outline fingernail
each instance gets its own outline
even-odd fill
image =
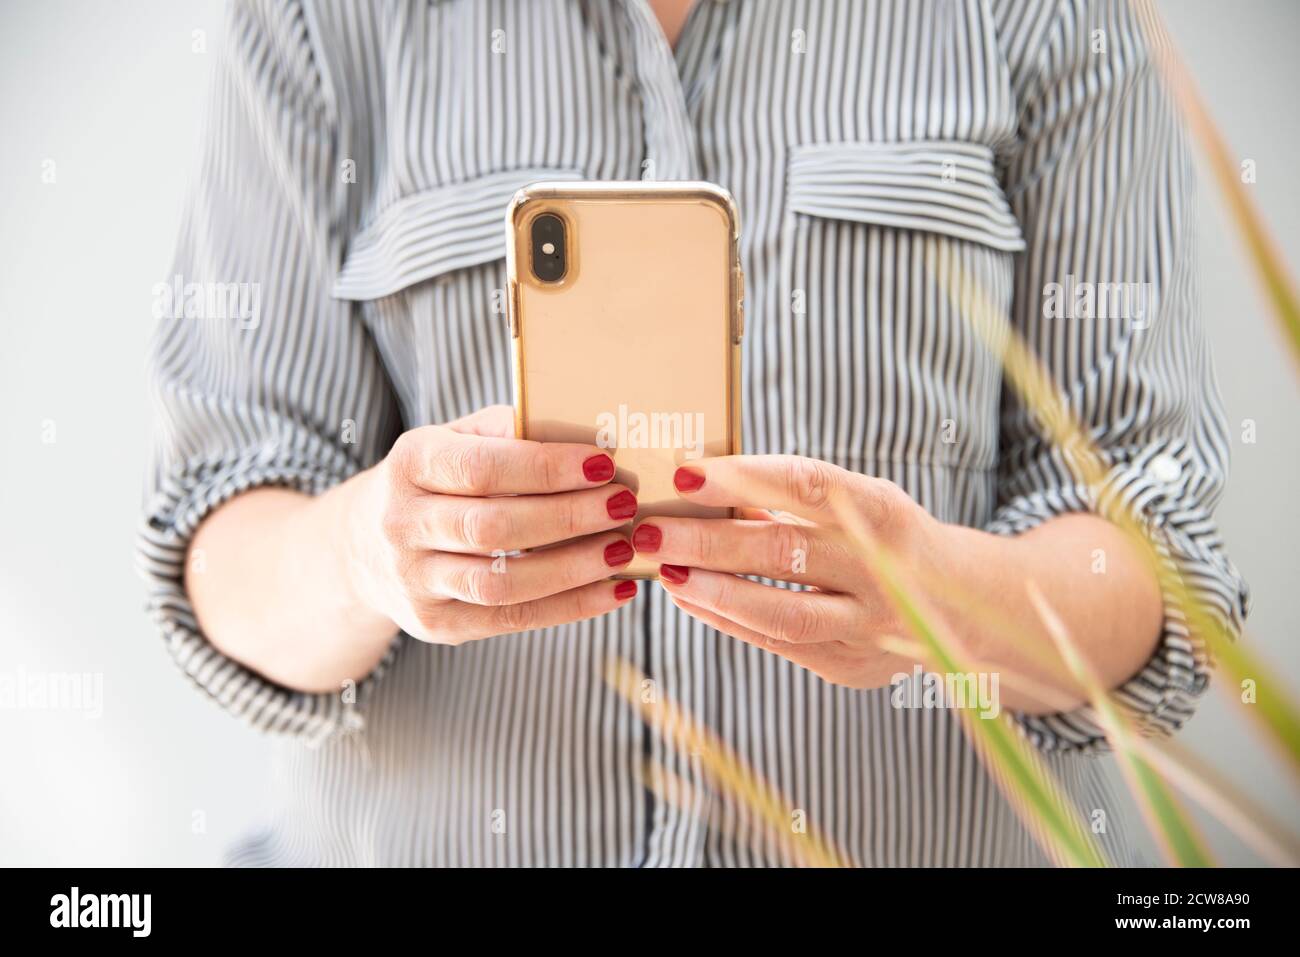
[[[622,520],[633,518],[636,514],[638,505],[636,497],[629,490],[623,490],[610,497],[607,501],[607,512],[611,519]]]
[[[667,564],[660,565],[659,573],[661,578],[673,584],[684,584],[688,580],[689,574],[689,568],[682,566]]]
[[[587,458],[583,463],[583,474],[588,481],[595,482],[604,482],[612,479],[615,469],[614,463],[611,457],[605,454],[599,454]]]
[[[674,474],[674,484],[677,490],[684,492],[691,492],[699,490],[705,483],[705,477],[702,472],[684,467],[679,467]]]
[[[617,583],[614,589],[614,595],[617,600],[625,600],[632,597],[638,593],[638,582],[630,580],[625,580]]]
[[[604,558],[607,564],[612,567],[624,565],[631,561],[635,553],[633,547],[626,540],[619,540],[608,545],[604,551]]]
[[[662,532],[660,528],[651,524],[642,524],[635,529],[632,538],[632,544],[637,552],[656,552],[662,544]]]

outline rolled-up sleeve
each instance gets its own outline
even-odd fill
[[[1053,5],[1037,41],[1011,58],[1011,74],[1022,103],[1019,141],[1006,159],[1008,196],[1026,234],[1027,249],[1017,267],[1013,327],[1041,361],[1072,415],[1099,452],[1106,475],[1100,486],[1088,486],[1009,384],[1004,389],[998,507],[988,530],[1014,536],[1067,512],[1127,510],[1147,533],[1167,570],[1163,632],[1152,660],[1113,694],[1146,733],[1170,733],[1184,724],[1207,685],[1210,664],[1204,637],[1190,630],[1185,600],[1195,601],[1235,638],[1248,604],[1246,586],[1224,553],[1212,515],[1226,480],[1230,439],[1197,304],[1193,172],[1184,130],[1150,53],[1141,3],[1072,0]],[[1016,717],[1030,741],[1044,750],[1104,748],[1104,736],[1089,708],[1062,714]],[[1032,35],[1033,16],[1024,16],[1016,43]],[[1094,555],[1094,571],[1104,573],[1105,555]]]
[[[274,485],[316,495],[380,459],[400,429],[400,414],[380,358],[353,306],[328,295],[338,261],[348,184],[340,174],[339,126],[312,50],[308,27],[296,3],[236,2],[231,9],[226,46],[214,73],[198,172],[187,204],[173,269],[154,289],[156,326],[149,374],[157,419],[156,440],[137,555],[147,586],[147,605],[180,669],[209,696],[259,729],[318,740],[346,726],[383,665],[352,694],[309,694],[278,686],[219,652],[204,638],[185,588],[186,572],[202,575],[207,559],[189,548],[197,527],[213,509],[250,488]]]

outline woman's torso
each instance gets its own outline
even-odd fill
[[[709,179],[730,189],[742,214],[747,326],[744,342],[744,448],[750,452],[803,454],[897,482],[940,520],[979,526],[994,512],[1001,382],[998,364],[956,305],[958,276],[976,282],[996,310],[1009,309],[1019,230],[998,184],[997,156],[1015,140],[1016,104],[993,13],[985,2],[700,0],[672,55],[645,3],[541,1],[491,4],[418,0],[389,6],[342,4],[313,7],[307,21],[342,117],[356,182],[347,184],[356,224],[334,294],[355,301],[383,358],[408,427],[445,421],[511,398],[508,336],[503,315],[505,202],[521,184],[545,178]],[[281,806],[271,826],[233,852],[241,863],[736,865],[796,863],[799,846],[720,794],[698,758],[669,747],[605,681],[610,665],[625,660],[647,676],[654,697],[691,712],[783,797],[794,834],[804,820],[857,865],[1034,864],[1044,859],[981,765],[952,711],[893,708],[888,691],[832,687],[799,667],[704,628],[649,587],[629,606],[599,621],[445,648],[408,640],[364,707],[365,728],[313,748],[279,744]],[[1121,817],[1094,758],[1056,754],[1049,761],[1085,812],[1106,811],[1111,856],[1126,855]]]

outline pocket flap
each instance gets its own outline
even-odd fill
[[[794,212],[813,216],[938,233],[1011,252],[1025,249],[1023,235],[997,180],[991,148],[982,145],[956,141],[929,140],[898,143],[846,142],[802,145],[793,149],[788,170],[788,203]]]
[[[493,261],[505,257],[505,212],[514,192],[527,184],[547,180],[582,180],[584,173],[573,169],[527,168],[498,172],[410,195],[389,206],[351,241],[342,267],[336,277],[332,292],[335,298],[358,300],[377,299],[449,271]]]

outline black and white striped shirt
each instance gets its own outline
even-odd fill
[[[603,680],[611,660],[628,660],[730,746],[855,865],[1027,865],[1044,859],[948,711],[891,708],[889,690],[844,689],[684,617],[656,587],[604,619],[446,648],[403,639],[352,696],[300,693],[274,684],[216,652],[200,632],[182,583],[187,544],[207,512],[242,491],[269,483],[317,493],[378,461],[402,429],[450,420],[511,396],[507,329],[495,293],[504,286],[503,208],[518,186],[540,179],[709,179],[730,189],[741,211],[747,294],[743,438],[746,451],[808,455],[897,482],[938,518],[1010,535],[1113,496],[1139,514],[1195,593],[1235,629],[1244,613],[1245,587],[1224,555],[1211,513],[1224,485],[1229,440],[1197,311],[1191,167],[1183,135],[1151,64],[1137,8],[1121,0],[698,0],[673,52],[645,0],[251,0],[234,3],[228,48],[215,77],[206,142],[172,272],[192,283],[258,283],[256,323],[205,314],[160,322],[152,370],[160,427],[140,552],[154,614],[181,669],[210,696],[257,728],[279,733],[280,799],[272,821],[232,852],[237,863],[400,865],[747,865],[790,863],[789,844],[715,789],[693,756],[678,753]],[[957,275],[975,280],[1040,356],[1110,466],[1104,491],[1084,487],[1017,401],[950,289]],[[1102,774],[1100,732],[1087,711],[1017,720],[1086,815],[1106,814],[1102,848],[1116,862],[1129,859],[1123,818]],[[1155,658],[1116,694],[1157,729],[1179,727],[1206,686],[1208,662],[1172,599]],[[1074,291],[1121,282],[1146,290],[1144,318],[1099,310]],[[1065,290],[1064,310],[1044,305],[1051,283]]]

